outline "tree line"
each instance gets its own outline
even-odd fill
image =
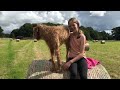
[[[95,30],[91,27],[87,27],[81,26],[80,28],[84,33],[88,41],[89,40],[120,40],[120,27],[116,27],[112,29],[112,34],[109,34],[104,31],[98,32],[100,31]],[[13,31],[9,34],[7,34],[3,33],[3,30],[0,26],[0,37],[16,38],[33,38],[33,31],[32,24],[30,23],[25,23],[25,24],[20,27],[20,28],[12,30]],[[52,23],[48,22],[49,23],[41,23],[44,24],[51,26],[55,26],[62,25],[64,24],[55,23]]]

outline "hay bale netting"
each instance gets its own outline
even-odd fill
[[[102,39],[101,44],[105,44],[105,40],[103,40]]]
[[[16,39],[16,42],[19,42],[20,40],[21,39]]]
[[[34,42],[37,42],[37,39],[34,39]]]
[[[34,60],[30,65],[28,70],[27,77],[25,78],[30,79],[69,79],[69,73],[68,71],[64,71],[61,73],[54,73],[50,71],[51,66],[52,68],[52,63],[50,61],[46,60]],[[108,73],[104,67],[100,64],[91,69],[88,69],[88,79],[111,79]],[[63,65],[65,63],[64,61]]]
[[[85,46],[85,51],[89,51],[90,47],[89,43],[86,43]]]

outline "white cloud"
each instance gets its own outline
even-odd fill
[[[112,34],[112,30],[104,30],[105,32],[111,35]]]
[[[3,25],[2,29],[4,30],[4,33],[10,33],[11,31],[11,27],[13,31],[13,29],[17,29],[21,26],[18,24],[9,24],[11,25],[4,27]]]
[[[107,11],[90,11],[91,15],[89,16],[104,16],[106,12]]]
[[[65,20],[63,24],[66,25],[68,25],[68,20]]]
[[[69,18],[74,17],[78,18],[79,15],[78,14],[76,11],[47,11],[49,12],[45,11],[1,11],[0,14],[0,25],[5,31],[3,32],[9,32],[13,30],[14,29],[18,28],[25,23],[35,23],[48,22],[59,23],[67,25],[67,22]]]
[[[37,23],[48,22],[59,23],[67,25],[68,24],[68,20],[73,17],[77,18],[82,25],[88,27],[90,26],[99,31],[106,30],[114,28],[112,27],[120,26],[120,11],[106,11],[108,12],[104,11],[0,11],[0,26],[3,28],[5,33],[7,32],[11,32],[14,29],[18,28],[24,24],[27,23]],[[107,32],[109,32],[108,30]]]

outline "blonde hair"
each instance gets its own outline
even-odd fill
[[[84,31],[80,30],[80,25],[79,21],[75,18],[73,18],[75,17],[71,18],[68,20],[68,24],[69,26],[70,22],[72,22],[76,23],[79,30],[78,31],[78,37],[80,37],[80,34],[83,34],[83,32]]]

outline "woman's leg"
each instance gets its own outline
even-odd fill
[[[85,58],[81,58],[81,59],[77,61],[77,65],[79,76],[80,74],[80,79],[87,79],[87,73],[88,69],[87,62]]]
[[[69,68],[70,75],[70,79],[77,79],[77,63],[72,63],[70,67]],[[72,59],[71,58],[69,59],[68,60],[68,61]]]
[[[69,66],[70,75],[70,79],[77,79],[77,74],[78,76],[77,71],[77,63],[72,63],[70,67]]]

